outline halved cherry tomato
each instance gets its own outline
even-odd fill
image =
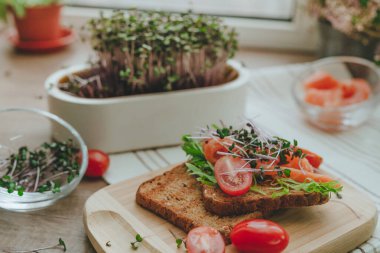
[[[341,88],[325,89],[319,89],[311,88],[305,91],[305,100],[307,103],[323,107],[335,107],[340,105],[342,101],[343,92]]]
[[[306,157],[305,157],[313,167],[318,168],[319,168],[322,162],[323,162],[323,158],[317,154],[308,150],[304,148],[301,148],[303,154],[306,154]]]
[[[260,219],[255,219],[251,220],[247,220],[240,223],[235,226],[230,234],[230,236],[232,243],[240,252],[245,253],[278,253],[283,251],[287,246],[289,242],[289,236],[285,229],[276,223],[268,220]]]
[[[100,177],[105,173],[109,166],[110,162],[109,156],[107,154],[100,150],[89,150],[88,153],[88,166],[86,171],[85,176],[90,177]]]
[[[250,169],[250,165],[245,161],[239,157],[234,158],[231,156],[224,156],[217,161],[214,167],[214,173],[218,184],[222,191],[229,195],[234,196],[241,195],[249,191],[250,187],[252,183],[252,171],[240,171],[238,170]]]
[[[327,73],[323,72],[317,72],[310,76],[305,82],[305,88],[308,89],[328,90],[334,89],[340,87],[340,84],[334,77]]]
[[[232,140],[225,138],[223,139],[217,138],[215,139],[209,139],[205,141],[203,145],[203,149],[205,156],[205,157],[210,163],[215,164],[217,160],[223,156],[223,155],[217,153],[220,152],[228,152],[228,148],[233,142]]]
[[[308,78],[305,82],[305,101],[310,104],[317,105],[323,107],[330,107],[345,106],[361,102],[367,100],[371,93],[371,88],[366,80],[358,78],[354,78],[348,81],[342,82],[333,78],[330,74],[322,72],[314,74]]]
[[[202,226],[192,229],[188,234],[186,240],[186,246],[188,253],[225,253],[225,243],[221,234],[215,229],[211,227]]]
[[[343,86],[344,96],[341,105],[349,105],[361,102],[367,100],[371,93],[371,89],[369,85],[365,80],[361,79],[352,79],[349,84],[344,84]]]

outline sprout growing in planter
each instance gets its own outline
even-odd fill
[[[89,20],[87,27],[91,33],[91,40],[93,48],[99,56],[99,60],[92,70],[76,75],[69,76],[61,88],[82,97],[107,97],[184,89],[217,85],[230,81],[236,77],[236,72],[226,64],[227,59],[233,57],[237,48],[236,32],[223,25],[219,18],[201,15],[183,14],[172,14],[161,12],[134,12],[126,17],[122,11],[115,11],[110,17],[106,17],[101,14],[100,18]]]

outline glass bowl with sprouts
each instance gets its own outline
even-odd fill
[[[20,108],[0,109],[2,121],[0,125],[0,208],[15,211],[33,211],[47,207],[71,193],[77,186],[84,175],[88,162],[88,153],[86,145],[77,131],[65,121],[55,115],[48,112],[36,109]]]

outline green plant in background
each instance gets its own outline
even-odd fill
[[[7,10],[8,8],[12,10],[15,14],[16,16],[20,18],[24,16],[25,14],[25,9],[29,7],[39,6],[43,6],[53,4],[59,2],[59,0],[0,0],[0,20],[6,21],[7,17]]]
[[[223,24],[220,18],[208,16],[187,14],[174,14],[162,12],[143,12],[133,11],[127,16],[121,11],[115,11],[111,16],[107,17],[101,14],[99,18],[90,20],[86,28],[90,33],[90,37],[93,48],[98,54],[99,60],[97,64],[99,75],[91,78],[84,79],[77,76],[72,77],[62,88],[83,97],[101,97],[118,96],[151,92],[157,92],[216,85],[223,83],[234,78],[236,74],[227,65],[227,59],[235,54],[237,47],[236,32]]]
[[[334,28],[352,38],[360,41],[364,44],[368,44],[368,41],[372,39],[380,39],[380,2],[376,0],[353,0],[349,1],[345,0],[309,0],[309,11],[320,19],[328,21]]]

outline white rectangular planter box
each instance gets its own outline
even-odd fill
[[[229,64],[238,72],[238,77],[233,81],[217,86],[142,95],[138,95],[99,99],[80,98],[63,91],[58,88],[59,81],[68,74],[87,69],[88,65],[76,66],[59,71],[53,74],[47,79],[45,84],[48,94],[48,103],[50,112],[57,115],[67,121],[79,132],[89,148],[102,150],[110,153],[180,144],[182,135],[195,132],[197,128],[216,123],[221,120],[227,124],[235,122],[240,116],[244,116],[246,100],[246,85],[250,75],[237,63],[230,60]]]

